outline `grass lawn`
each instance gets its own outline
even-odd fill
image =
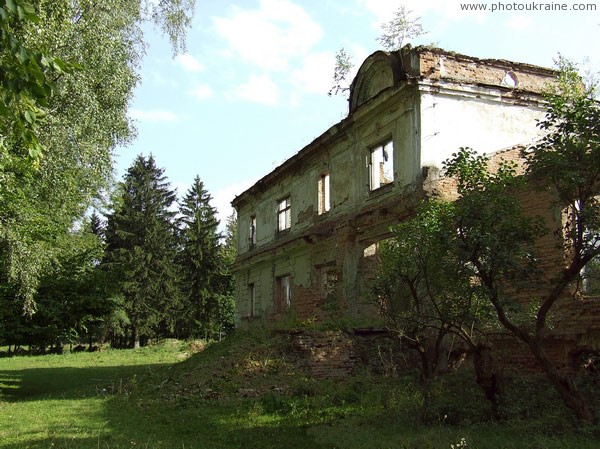
[[[459,449],[599,449],[599,428],[576,428],[558,404],[540,399],[540,405],[530,404],[530,414],[516,404],[511,408],[520,418],[497,424],[478,419],[482,409],[475,391],[466,386],[454,396],[447,393],[449,385],[439,384],[440,399],[434,412],[454,416],[456,423],[436,422],[427,426],[418,423],[419,403],[414,385],[405,380],[377,378],[365,374],[337,381],[317,381],[289,364],[276,344],[263,334],[233,337],[222,343],[212,345],[202,352],[191,354],[187,344],[172,341],[139,350],[110,350],[106,352],[6,358],[0,359],[0,448],[45,448],[118,449],[122,448],[175,449],[265,448],[412,449]]]

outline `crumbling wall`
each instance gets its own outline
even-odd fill
[[[458,82],[476,82],[484,85],[517,88],[523,91],[542,93],[547,89],[549,80],[557,75],[555,71],[522,63],[518,63],[504,60],[483,59],[442,51],[438,49],[422,50],[419,55],[419,74],[431,80],[450,80]]]

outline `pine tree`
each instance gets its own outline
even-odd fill
[[[227,219],[225,234],[224,243],[222,247],[222,253],[226,264],[230,265],[234,262],[237,255],[238,234],[237,231],[237,218],[235,210]]]
[[[211,195],[205,190],[203,182],[196,176],[192,186],[188,191],[180,206],[181,244],[180,264],[182,271],[182,289],[187,307],[187,313],[185,319],[187,323],[187,331],[190,335],[211,338],[215,332],[216,319],[218,315],[219,305],[219,277],[221,262],[219,243],[220,237],[218,230],[219,221],[216,217],[216,209],[209,204],[212,199]]]
[[[164,170],[156,166],[153,156],[146,158],[139,155],[128,170],[120,187],[118,196],[113,207],[113,213],[109,215],[106,236],[107,249],[104,265],[112,276],[116,294],[122,295],[124,299],[123,307],[129,321],[129,338],[134,347],[138,347],[141,339],[169,335],[173,324],[169,313],[178,303],[177,272],[174,262],[176,252],[175,227],[175,213],[170,209],[175,200],[176,195],[163,174]]]
[[[235,278],[232,273],[231,266],[234,262],[237,256],[238,235],[237,230],[237,217],[234,211],[227,219],[224,241],[221,246],[221,266],[220,285],[219,290],[221,294],[220,297],[218,321],[218,327],[220,335],[227,334],[234,330],[235,324]]]

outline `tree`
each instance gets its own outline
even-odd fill
[[[196,176],[192,185],[180,205],[181,223],[181,252],[179,257],[182,270],[183,293],[187,307],[188,332],[193,336],[201,335],[212,339],[215,330],[219,307],[219,277],[222,263],[219,242],[220,236],[217,229],[219,224],[216,214],[216,209],[209,204],[212,198],[205,188],[200,178]]]
[[[40,279],[62,250],[54,244],[69,233],[74,223],[82,217],[100,191],[107,188],[112,179],[112,150],[132,138],[134,130],[127,116],[127,108],[138,80],[137,70],[144,50],[142,23],[150,19],[160,26],[172,41],[175,51],[182,48],[193,4],[192,0],[130,1],[108,0],[100,2],[92,0],[34,0],[30,5],[21,0],[0,0],[0,136],[0,276],[5,294],[15,295],[30,314],[36,311],[34,298]]]
[[[378,303],[388,329],[396,335],[404,345],[414,351],[420,361],[420,370],[425,412],[429,404],[429,384],[445,366],[451,352],[469,352],[473,357],[477,379],[491,403],[495,414],[499,396],[499,383],[491,362],[488,334],[498,327],[492,319],[492,309],[482,292],[473,285],[471,268],[468,263],[457,256],[457,240],[456,227],[461,205],[432,199],[421,205],[415,216],[393,227],[393,237],[381,243],[380,252],[380,268],[372,286],[374,296]]]
[[[222,247],[222,253],[225,264],[229,266],[234,263],[237,256],[238,238],[238,222],[235,210],[227,219],[225,232],[225,236],[224,241]]]
[[[527,326],[522,325],[511,316],[502,297],[495,292],[493,279],[486,279],[485,270],[480,277],[490,288],[490,297],[502,325],[528,346],[531,352],[568,407],[582,420],[594,421],[595,417],[571,377],[559,371],[547,352],[547,338],[550,326],[550,317],[560,300],[574,301],[578,290],[573,291],[572,286],[578,283],[582,272],[597,261],[600,254],[600,203],[598,197],[600,192],[600,107],[596,99],[594,86],[586,87],[574,66],[563,59],[559,63],[561,72],[555,89],[546,96],[548,107],[545,117],[538,126],[547,133],[527,154],[527,178],[542,191],[549,192],[557,200],[552,206],[564,211],[564,221],[549,232],[562,237],[560,247],[564,254],[564,260],[557,272],[545,273],[544,278],[548,285],[537,302],[532,322]]]
[[[349,91],[351,79],[348,79],[350,72],[354,66],[352,59],[343,47],[336,54],[335,58],[336,58],[334,69],[333,81],[333,85],[328,94],[329,96],[343,94]]]
[[[236,286],[235,279],[231,268],[237,256],[238,238],[237,232],[238,228],[237,217],[235,211],[228,218],[226,224],[225,237],[220,249],[221,259],[221,272],[219,278],[220,292],[219,311],[217,321],[220,335],[227,334],[233,331],[235,327],[235,290]]]
[[[581,91],[576,77],[567,72],[562,75],[559,84],[563,89],[557,94],[548,96],[549,106],[545,119],[539,125],[550,132],[529,152],[525,153],[528,159],[526,178],[516,177],[512,172],[494,176],[488,172],[483,159],[464,152],[447,164],[447,175],[457,177],[461,197],[459,203],[462,210],[458,224],[459,256],[473,267],[473,274],[494,309],[500,324],[527,347],[566,405],[582,420],[594,422],[595,418],[571,375],[560,372],[547,351],[551,322],[549,317],[560,301],[572,301],[577,291],[571,288],[577,283],[581,272],[600,252],[598,228],[599,213],[597,197],[600,178],[599,113],[598,104],[589,98],[590,93]],[[548,228],[541,217],[531,217],[524,213],[515,196],[518,192],[517,184],[527,179],[529,186],[538,186],[541,193],[557,200],[547,207],[566,211],[564,223],[559,223],[556,229]],[[536,245],[540,238],[553,238],[558,238],[558,262],[540,254]]]
[[[123,307],[127,315],[132,346],[139,347],[140,340],[163,335],[173,330],[173,324],[170,311],[177,308],[179,294],[177,286],[178,278],[175,262],[176,249],[175,226],[175,213],[172,209],[176,194],[170,187],[163,174],[164,170],[156,166],[153,156],[146,158],[140,155],[135,160],[128,170],[119,188],[112,212],[108,217],[106,236],[107,249],[103,264],[110,275],[115,288],[113,295],[122,295],[124,299]]]
[[[420,17],[412,17],[412,11],[402,4],[394,13],[393,18],[388,22],[381,25],[382,34],[376,39],[382,46],[386,50],[391,52],[400,50],[406,41],[417,38],[422,35],[426,34],[420,22]],[[341,94],[344,94],[350,90],[351,79],[348,78],[354,65],[351,57],[343,47],[336,53],[333,78],[333,85],[328,93],[329,96]]]
[[[381,25],[382,33],[376,40],[388,51],[396,51],[401,49],[406,41],[417,38],[426,33],[420,22],[420,17],[412,17],[412,11],[408,9],[405,5],[400,5],[398,9],[394,12],[393,18],[388,22]]]
[[[56,255],[55,263],[44,272],[34,298],[39,307],[37,313],[32,316],[22,315],[22,308],[14,298],[9,296],[4,299],[0,312],[4,334],[0,337],[8,343],[17,345],[28,344],[43,353],[47,347],[62,348],[63,343],[77,343],[88,337],[91,346],[94,338],[98,336],[100,324],[111,311],[113,303],[104,295],[103,288],[104,280],[101,273],[97,268],[103,252],[103,245],[97,235],[93,233],[89,222],[85,222],[78,230],[74,230],[56,244],[62,248]]]

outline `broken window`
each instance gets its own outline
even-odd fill
[[[330,209],[330,175],[327,173],[321,175],[319,180],[318,187],[318,213],[321,214],[328,212]]]
[[[284,231],[291,228],[291,202],[290,197],[288,197],[280,201],[279,200],[277,211],[278,227],[278,231]]]
[[[256,216],[254,215],[250,217],[249,239],[249,243],[251,248],[255,246],[257,241],[257,227]]]
[[[277,308],[281,311],[285,311],[290,309],[291,303],[291,279],[289,275],[284,275],[276,278],[276,300]]]
[[[369,166],[370,184],[370,190],[375,190],[385,185],[390,183],[394,180],[393,161],[393,144],[391,140],[384,144],[371,149],[370,154]]]

